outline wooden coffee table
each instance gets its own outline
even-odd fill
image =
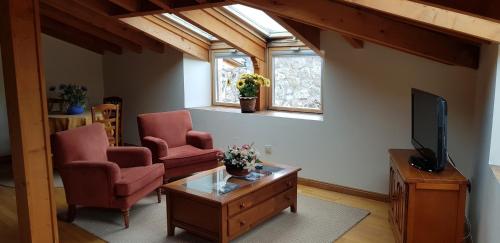
[[[167,195],[167,230],[169,236],[173,236],[175,227],[182,228],[201,237],[220,242],[228,242],[289,207],[294,214],[297,209],[297,175],[300,168],[284,165],[266,163],[263,169],[255,171],[262,176],[254,182],[244,178],[229,177],[223,166],[207,171],[164,185],[163,189]]]

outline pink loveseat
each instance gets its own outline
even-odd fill
[[[145,196],[156,190],[158,194],[158,203],[161,199],[159,187],[163,184],[164,166],[157,164],[152,164],[151,153],[146,147],[109,147],[108,139],[103,124],[97,123],[91,125],[56,133],[54,137],[55,147],[55,161],[62,177],[68,205],[68,221],[74,220],[77,206],[112,208],[121,209],[124,218],[125,228],[129,227],[129,210],[133,204]]]
[[[206,132],[192,131],[192,122],[190,113],[186,110],[179,111],[143,114],[137,117],[140,136],[142,145],[149,148],[152,152],[153,162],[163,164],[165,168],[165,172],[164,181],[166,182],[172,178],[186,176],[198,172],[214,168],[218,166],[218,156],[219,150],[214,149],[211,135]]]

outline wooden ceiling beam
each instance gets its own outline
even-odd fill
[[[362,49],[364,46],[364,41],[347,35],[342,35],[342,36],[353,48],[358,49]]]
[[[142,46],[139,45],[119,36],[113,34],[105,30],[92,25],[86,22],[76,18],[69,14],[60,11],[46,4],[42,3],[40,7],[41,16],[42,15],[57,21],[73,27],[88,34],[105,40],[121,47],[132,51],[138,53],[142,53]]]
[[[101,39],[97,38],[82,31],[78,29],[72,27],[64,23],[61,23],[45,16],[41,16],[41,20],[42,32],[43,32],[54,37],[100,54],[104,54],[104,51],[108,51],[112,52],[116,54],[122,54],[122,48],[119,46]]]
[[[321,29],[314,26],[309,25],[289,19],[270,14],[271,17],[281,25],[294,36],[301,41],[308,47],[316,53],[317,55],[324,56],[324,51],[321,51],[320,43],[321,43],[320,39]]]
[[[471,0],[467,1],[461,0],[463,1],[451,0],[413,0],[411,1],[423,3],[428,5],[430,4],[436,6],[444,7],[444,8],[456,11],[468,13],[492,19],[497,21],[500,20],[500,2],[496,0]]]
[[[363,40],[369,41],[402,51],[451,65],[458,65],[473,68],[478,68],[480,49],[478,45],[472,44],[469,41],[395,20],[375,12],[361,9],[351,6],[333,1],[325,0],[317,0],[312,4],[304,4],[302,0],[234,0],[238,2],[284,17],[288,18],[324,29],[335,31]]]
[[[266,60],[265,57],[266,41],[257,36],[252,32],[244,27],[244,24],[236,22],[237,21],[220,11],[213,9],[202,9],[200,10],[195,10],[185,11],[176,13],[181,17],[204,30],[237,49],[250,56],[255,57],[261,60]]]
[[[339,2],[347,3],[371,9],[396,16],[432,26],[441,28],[445,30],[452,31],[490,41],[500,43],[500,23],[486,18],[452,10],[412,1],[404,0],[379,0],[375,1],[367,0],[335,0]],[[500,4],[497,4],[497,10]]]
[[[117,5],[127,10],[132,12],[139,11],[141,7],[141,0],[108,0],[108,1]]]
[[[41,2],[46,4],[61,11],[69,14],[96,27],[101,28],[107,31],[153,51],[160,53],[164,51],[164,44],[156,40],[151,38],[145,34],[112,17],[105,15],[104,13],[95,11],[81,4],[86,1],[62,0],[41,0]]]
[[[152,16],[147,16],[143,17],[135,17],[120,19],[124,22],[144,32],[160,41],[161,41],[183,52],[205,61],[209,61],[209,44],[200,40],[170,23],[166,20],[160,17]]]

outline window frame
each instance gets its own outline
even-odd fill
[[[268,100],[268,110],[287,111],[291,112],[314,113],[319,114],[323,114],[323,100],[324,94],[323,87],[324,66],[325,62],[323,57],[318,55],[313,51],[309,48],[305,47],[268,47],[267,64],[267,72],[268,76],[271,81],[271,85],[269,89],[269,93],[267,98]],[[320,101],[321,101],[320,108],[318,109],[301,108],[285,107],[274,106],[273,97],[274,99],[274,73],[273,69],[274,65],[273,58],[273,53],[280,52],[291,53],[287,55],[293,55],[294,52],[303,52],[306,51],[312,55],[318,56],[322,58],[321,69],[321,76],[320,80],[321,84]]]
[[[235,49],[220,49],[218,50],[210,50],[210,54],[211,78],[211,84],[212,102],[212,106],[238,107],[240,107],[240,103],[232,103],[218,102],[217,99],[217,75],[215,63],[215,58],[223,56],[221,57],[240,56],[245,56],[250,58],[249,56]]]

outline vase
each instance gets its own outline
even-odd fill
[[[84,108],[80,105],[72,105],[68,108],[67,113],[69,115],[75,115],[82,114],[84,112]]]
[[[226,170],[230,175],[238,177],[243,177],[249,174],[251,172],[247,169],[243,169],[235,167],[227,166],[226,164]]]
[[[256,105],[257,97],[240,97],[240,102],[241,112],[244,113],[254,113],[256,109]]]

